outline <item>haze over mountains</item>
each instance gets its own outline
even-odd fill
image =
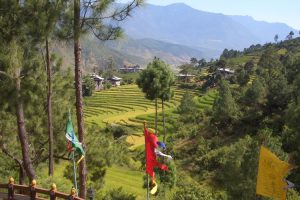
[[[225,48],[242,49],[252,44],[269,42],[273,40],[275,34],[279,34],[280,38],[284,38],[291,30],[295,31],[294,29],[282,23],[270,23],[257,21],[248,16],[229,16],[221,14],[205,12],[190,7],[182,3],[177,3],[166,6],[157,6],[148,4],[143,8],[136,10],[132,18],[129,19],[123,26],[126,32],[130,37],[137,38],[150,38],[188,46],[203,51],[205,57],[209,57],[212,55],[217,56]]]
[[[271,23],[255,20],[251,17],[247,16],[233,16],[197,10],[182,3],[177,3],[166,6],[158,6],[148,4],[141,8],[136,9],[130,18],[120,24],[124,28],[126,36],[122,39],[117,41],[101,42],[95,42],[96,39],[89,37],[83,41],[84,56],[89,56],[83,59],[87,61],[85,66],[89,66],[89,60],[94,60],[93,63],[99,63],[99,65],[105,65],[105,59],[112,57],[119,68],[125,64],[132,65],[138,64],[144,66],[156,56],[175,66],[189,61],[190,57],[203,58],[209,59],[218,57],[225,48],[230,49],[242,49],[248,47],[253,44],[270,42],[274,42],[274,35],[279,34],[279,40],[285,39],[290,31],[299,32],[283,23]]]

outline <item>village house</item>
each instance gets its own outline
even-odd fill
[[[103,87],[104,78],[103,78],[100,76],[94,73],[90,75],[91,77],[95,82],[95,90],[98,91],[104,88]]]
[[[121,68],[118,70],[122,73],[131,73],[138,72],[142,70],[140,66],[139,65],[131,66],[123,65],[125,66]]]
[[[109,83],[113,84],[111,85],[116,87],[121,85],[120,84],[121,80],[123,79],[116,76],[111,76],[113,77],[106,79],[109,81],[111,82]]]
[[[234,74],[234,70],[232,70],[228,68],[217,68],[216,72],[216,76],[218,74],[220,74],[226,79],[230,77]]]
[[[176,74],[178,81],[183,82],[192,82],[194,80],[195,76],[196,75],[188,74],[178,74],[177,76]]]

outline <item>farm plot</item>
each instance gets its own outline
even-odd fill
[[[85,118],[87,123],[92,124],[97,124],[103,126],[108,123],[112,123],[130,126],[130,125],[134,126],[141,125],[142,121],[134,120],[137,116],[142,115],[155,113],[154,102],[146,99],[144,95],[136,85],[128,85],[108,90],[97,92],[91,97],[85,98]],[[165,109],[168,110],[175,108],[179,103],[181,98],[184,91],[175,89],[175,95],[171,101],[165,103]],[[159,102],[159,113],[161,110],[161,106]]]

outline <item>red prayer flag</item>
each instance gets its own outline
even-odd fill
[[[158,140],[156,135],[148,131],[149,130],[145,127],[144,129],[145,141],[146,162],[146,171],[153,179],[155,175],[153,170],[155,166],[163,170],[168,170],[168,168],[166,165],[159,163],[156,159],[155,148],[158,148],[157,140],[158,142]]]

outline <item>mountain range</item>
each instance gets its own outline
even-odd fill
[[[221,14],[202,11],[193,8],[183,3],[177,3],[166,6],[159,6],[147,4],[145,7],[135,10],[131,18],[123,24],[126,34],[133,38],[138,39],[149,38],[187,46],[203,51],[205,57],[218,56],[224,48],[233,49],[242,49],[251,45],[251,44],[271,42],[277,33],[283,40],[290,31],[297,31],[283,23],[271,23],[255,20],[251,17],[247,16],[232,16]],[[208,55],[206,52],[209,50]]]
[[[148,4],[133,11],[132,16],[119,24],[125,30],[125,37],[116,41],[100,42],[96,38],[89,36],[82,39],[84,67],[86,65],[86,71],[90,71],[95,66],[102,68],[107,64],[107,59],[113,59],[118,68],[124,65],[134,65],[138,64],[144,66],[156,56],[162,59],[171,65],[175,66],[189,61],[191,57],[211,59],[210,58],[218,58],[224,49],[236,49],[241,50],[253,44],[270,42],[274,41],[274,35],[279,34],[279,40],[285,39],[286,35],[291,31],[298,33],[296,30],[283,23],[271,23],[262,21],[258,21],[249,16],[233,16],[216,13],[212,13],[198,10],[182,3],[178,3],[165,6],[160,6]],[[70,56],[69,52],[66,57]]]

